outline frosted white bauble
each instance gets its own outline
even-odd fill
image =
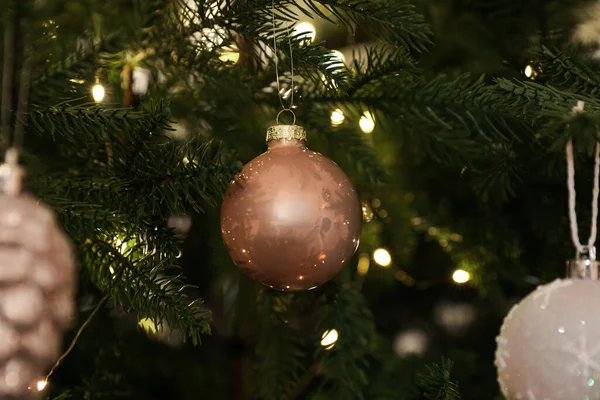
[[[506,398],[512,400],[591,400],[600,399],[600,282],[591,280],[559,279],[551,283],[539,287],[513,308],[506,317],[497,340],[496,363],[499,384]]]

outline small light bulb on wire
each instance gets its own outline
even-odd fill
[[[373,115],[369,111],[365,111],[361,117],[359,121],[359,125],[364,134],[368,134],[372,133],[375,127],[375,119]]]
[[[392,261],[392,259],[390,253],[385,249],[381,248],[374,250],[373,257],[374,261],[381,266],[386,267],[390,265]]]
[[[316,30],[313,24],[309,22],[301,22],[295,26],[294,30],[294,34],[305,40],[310,42],[310,43],[314,42],[316,35]]]
[[[46,380],[41,380],[37,382],[36,387],[38,391],[41,391],[45,389],[48,383]]]
[[[455,270],[452,276],[454,282],[461,284],[468,282],[471,278],[470,273],[462,269],[458,269],[456,270]]]
[[[338,331],[335,329],[330,329],[332,330],[327,330],[323,333],[321,343],[320,343],[322,347],[326,350],[328,350],[332,349],[335,345],[339,337]]]
[[[331,125],[335,127],[340,125],[344,122],[345,118],[344,112],[340,109],[338,108],[331,113],[330,119]]]
[[[105,90],[103,86],[98,82],[93,86],[92,91],[92,95],[95,102],[98,103],[102,102],[105,96]]]
[[[341,52],[337,50],[333,50],[331,53],[334,58],[338,61],[343,64],[346,62],[345,57]]]
[[[524,75],[528,78],[532,80],[535,80],[537,76],[540,71],[540,69],[536,67],[533,63],[529,63],[531,64],[526,65],[523,71]]]

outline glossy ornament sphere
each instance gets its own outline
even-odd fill
[[[506,317],[497,340],[496,363],[500,388],[508,400],[524,399],[543,400],[600,399],[600,314],[597,307],[600,302],[600,281],[572,279],[559,280],[539,287],[513,308]]]
[[[268,128],[268,150],[245,165],[231,183],[225,195],[221,211],[221,230],[225,245],[233,261],[246,275],[271,288],[287,291],[298,291],[311,289],[330,280],[339,273],[352,256],[358,247],[362,221],[360,202],[356,191],[346,174],[333,162],[322,155],[307,148],[304,129],[294,125],[280,125]]]

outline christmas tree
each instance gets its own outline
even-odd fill
[[[323,0],[136,0],[124,1],[2,0],[2,130],[25,138],[20,158],[26,172],[25,189],[53,209],[76,251],[79,280],[75,317],[55,369],[34,388],[50,399],[249,399],[273,400],[502,399],[494,364],[495,338],[510,307],[538,286],[564,276],[564,261],[574,257],[569,232],[564,147],[570,137],[575,143],[580,231],[589,230],[594,147],[600,122],[599,75],[600,9],[592,1],[519,0],[453,1]],[[335,161],[348,174],[361,199],[363,226],[357,254],[336,278],[310,291],[287,293],[267,288],[243,275],[229,257],[221,237],[218,211],[228,184],[243,165],[265,150],[265,133],[280,110],[293,104],[298,125],[307,128],[308,146]],[[578,101],[585,101],[585,113],[571,113]]]

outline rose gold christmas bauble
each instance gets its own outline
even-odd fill
[[[362,221],[358,195],[350,180],[336,164],[322,155],[307,148],[304,128],[293,125],[281,125],[269,128],[267,136],[268,150],[248,163],[231,183],[225,195],[221,211],[221,229],[224,242],[233,261],[247,275],[265,285],[279,290],[292,291],[308,290],[326,282],[336,276],[348,262],[358,247]]]

